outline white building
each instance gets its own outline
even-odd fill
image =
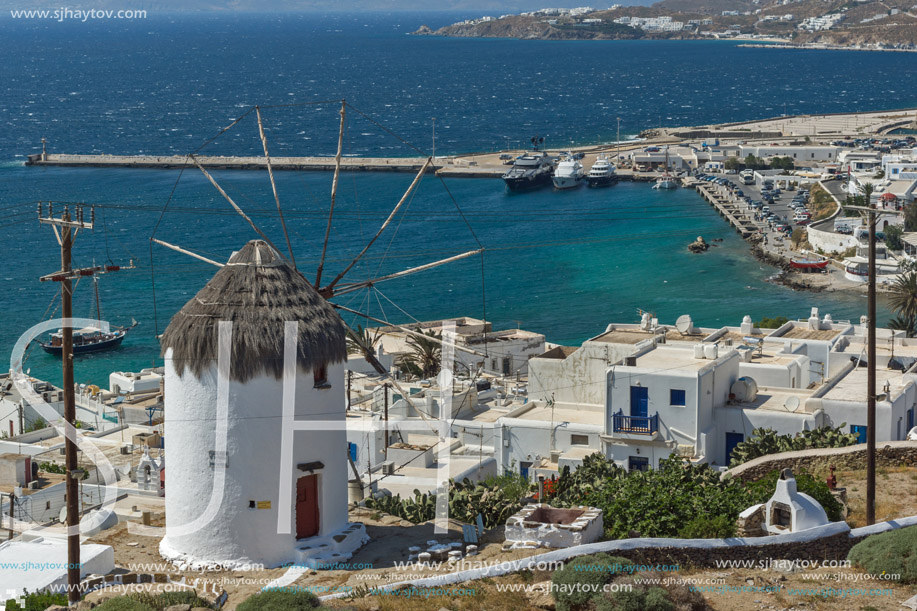
[[[750,437],[755,428],[772,428],[779,434],[792,434],[824,426],[845,426],[846,431],[865,436],[865,368],[856,364],[863,359],[866,326],[820,316],[815,308],[809,319],[789,322],[777,329],[757,329],[747,317],[740,326],[684,332],[648,321],[640,325],[610,325],[606,332],[585,342],[580,348],[556,347],[531,360],[527,403],[513,404],[469,420],[469,431],[488,423],[482,445],[493,446],[499,470],[513,470],[530,476],[555,473],[567,465],[574,469],[586,455],[600,451],[624,468],[643,469],[658,465],[659,460],[675,453],[695,461],[724,466],[734,446]],[[917,406],[917,373],[917,341],[880,329],[878,386],[886,388],[877,406],[877,440],[902,440],[914,425]]]
[[[27,398],[23,397],[12,380],[9,373],[0,375],[0,414],[6,417],[0,423],[0,435],[7,437],[13,437],[33,428],[43,421],[36,410],[32,407]],[[40,394],[45,402],[59,413],[63,414],[63,390],[43,381],[34,378],[30,378],[32,390]]]
[[[471,375],[478,371],[490,375],[505,376],[526,375],[529,359],[545,352],[545,335],[520,329],[493,331],[492,323],[469,317],[461,317],[450,320],[442,320],[414,323],[403,326],[412,331],[426,334],[433,333],[440,337],[444,328],[454,326],[457,368]],[[387,356],[398,359],[411,354],[410,334],[398,327],[382,327],[370,330],[379,334],[378,345]]]
[[[366,539],[362,524],[348,524],[344,381],[345,339],[343,325],[332,307],[275,251],[262,241],[251,241],[231,257],[198,294],[175,315],[161,338],[165,364],[165,412],[164,437],[168,439],[169,463],[166,478],[166,534],[159,547],[165,558],[194,566],[212,563],[234,566],[255,562],[272,568],[286,563],[344,559]]]
[[[756,146],[750,145],[740,145],[740,157],[744,158],[751,154],[758,158],[768,159],[776,157],[790,157],[797,165],[805,163],[822,162],[833,162],[837,160],[839,147],[829,146],[819,146],[815,145],[807,146],[773,145]]]

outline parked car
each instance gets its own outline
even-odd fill
[[[807,218],[802,218],[800,219],[795,221],[796,226],[805,226],[811,223],[811,219]]]
[[[849,226],[845,224],[841,224],[836,227],[835,230],[838,233],[845,235],[853,235],[853,229],[849,227]]]

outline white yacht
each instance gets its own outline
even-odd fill
[[[556,189],[567,189],[580,187],[585,177],[585,171],[581,162],[570,153],[567,153],[557,166],[553,176],[553,183]]]
[[[587,177],[588,187],[600,187],[609,186],[617,182],[616,168],[608,159],[606,155],[602,154],[597,157],[595,162],[592,166]]]

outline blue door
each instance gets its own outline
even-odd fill
[[[857,435],[857,443],[867,443],[867,426],[861,425],[850,425],[850,432]]]
[[[914,427],[914,408],[910,408],[912,409],[907,410],[907,424],[906,428],[905,435]]]
[[[520,462],[520,475],[524,480],[528,481],[529,477],[529,470],[532,464],[531,462]]]
[[[726,462],[724,464],[728,466],[730,462],[730,458],[733,450],[738,444],[744,441],[744,434],[740,433],[726,433],[725,444],[726,448],[725,457]]]
[[[639,386],[631,386],[630,391],[630,415],[633,417],[641,417],[646,418],[648,415],[648,388]]]

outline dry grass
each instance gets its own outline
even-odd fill
[[[810,191],[810,207],[814,207],[813,216],[813,221],[817,221],[826,218],[835,212],[837,208],[837,204],[833,197],[823,188],[818,184],[814,184]]]
[[[917,467],[879,467],[876,476],[876,521],[882,521],[902,517],[917,515]],[[850,471],[836,471],[839,487],[846,487],[848,499],[848,515],[846,520],[852,528],[865,526],[866,469]]]

